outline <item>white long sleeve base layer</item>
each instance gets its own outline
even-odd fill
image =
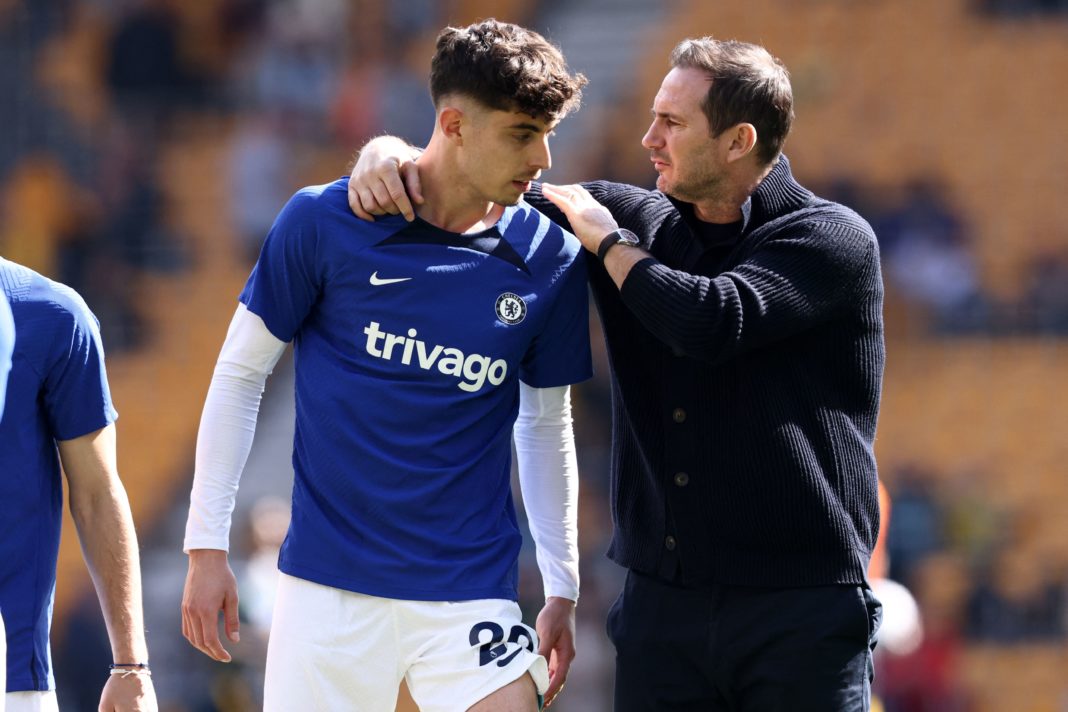
[[[231,323],[212,378],[201,419],[197,441],[194,477],[183,550],[204,549],[228,550],[230,528],[240,477],[252,446],[261,398],[266,380],[287,345],[272,335],[260,317],[239,304]],[[570,387],[534,388],[520,383],[520,411],[514,430],[522,495],[536,549],[537,560],[547,595],[577,600],[579,587],[577,527],[578,473],[570,404]]]

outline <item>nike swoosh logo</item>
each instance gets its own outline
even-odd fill
[[[386,285],[391,284],[408,281],[412,279],[412,277],[398,278],[379,278],[377,275],[377,270],[370,277],[370,284],[376,286]]]

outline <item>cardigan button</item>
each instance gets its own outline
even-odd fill
[[[677,408],[673,410],[672,417],[675,423],[683,423],[686,419],[686,411],[681,408]]]
[[[669,535],[666,538],[664,543],[667,550],[671,551],[675,550],[677,543],[674,537]]]
[[[674,479],[674,484],[680,488],[688,486],[689,481],[689,475],[685,472],[680,472],[675,474]]]

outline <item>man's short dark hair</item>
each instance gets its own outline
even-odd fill
[[[677,45],[671,55],[670,63],[673,68],[692,68],[706,73],[713,82],[701,105],[708,119],[712,136],[717,136],[727,129],[740,123],[750,123],[757,129],[757,156],[766,164],[773,162],[780,154],[794,117],[792,90],[788,73],[783,63],[758,45],[734,41],[719,41],[707,36],[699,39],[686,39]]]
[[[560,50],[537,33],[515,25],[489,19],[463,28],[447,27],[438,37],[430,75],[430,91],[436,107],[443,97],[453,94],[465,95],[492,109],[521,112],[538,118],[550,120],[558,119],[579,106],[582,87],[587,83],[583,74],[571,74]]]

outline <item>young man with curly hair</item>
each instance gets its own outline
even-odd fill
[[[560,52],[536,33],[492,20],[461,29],[448,28],[439,35],[429,83],[437,114],[434,132],[420,160],[427,198],[414,223],[399,217],[368,223],[355,218],[346,205],[347,179],[298,191],[279,215],[243,292],[213,377],[202,419],[185,547],[191,557],[183,605],[183,632],[193,645],[218,661],[230,660],[215,628],[221,610],[230,640],[237,641],[237,589],[227,562],[228,530],[238,479],[250,446],[263,382],[289,340],[294,342],[297,410],[292,522],[278,562],[282,573],[269,644],[264,709],[393,710],[402,678],[422,710],[533,710],[561,688],[573,653],[574,605],[578,592],[576,507],[577,479],[569,400],[569,385],[591,376],[584,256],[579,241],[521,200],[550,160],[551,129],[578,103],[584,78],[570,73]],[[510,490],[510,452],[513,424],[523,493],[548,599],[533,630],[523,623],[516,600],[520,536]]]

